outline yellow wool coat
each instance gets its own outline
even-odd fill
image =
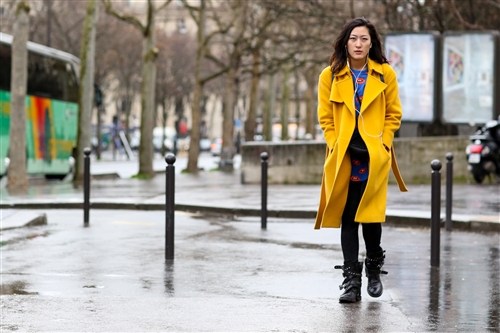
[[[368,59],[368,75],[358,122],[358,128],[361,136],[367,146],[370,158],[369,163],[369,173],[366,188],[360,202],[355,218],[356,222],[364,223],[385,222],[388,180],[391,167],[401,191],[407,191],[398,167],[393,146],[394,132],[400,128],[402,113],[402,108],[398,93],[398,86],[395,71],[387,64],[380,64],[370,59]],[[332,72],[330,67],[325,68],[320,75],[318,87],[318,117],[320,125],[324,133],[327,149],[321,188],[320,201],[315,226],[315,230],[322,227],[339,228],[341,224],[341,218],[346,203],[351,172],[351,163],[348,151],[348,145],[353,134],[356,122],[353,100],[354,90],[351,73],[347,66],[336,75],[332,83]],[[379,79],[383,74],[384,82]]]

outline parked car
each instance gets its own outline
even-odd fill
[[[161,152],[162,147],[163,129],[160,127],[155,127],[153,130],[153,140],[152,138],[154,150],[156,152]],[[167,150],[168,151],[172,151],[174,146],[175,133],[175,129],[172,127],[166,127],[165,129],[166,133],[166,137],[164,141],[164,144]],[[140,140],[141,136],[139,130],[132,135],[130,139],[130,143],[131,149],[135,150],[139,150]]]
[[[214,138],[210,147],[210,151],[213,156],[220,156],[222,148],[222,142],[223,142],[221,138],[216,138],[215,140]]]
[[[176,133],[175,128],[171,127],[165,127],[165,137],[164,144],[167,150],[168,151],[172,151],[174,147],[174,142]],[[153,143],[155,151],[160,152],[161,152],[162,144],[163,133],[164,129],[161,127],[155,127],[153,130]]]
[[[209,138],[202,138],[200,141],[200,150],[203,151],[210,151],[211,147],[211,142]]]
[[[130,137],[130,141],[129,143],[132,150],[137,150],[139,149],[140,141],[140,135],[139,131],[135,131],[137,132],[132,133]]]

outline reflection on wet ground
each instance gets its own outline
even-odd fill
[[[425,331],[441,332],[451,330],[462,332],[496,332],[500,331],[498,316],[500,304],[500,294],[499,287],[500,273],[498,257],[499,245],[497,234],[493,234],[488,238],[480,239],[484,236],[457,232],[441,234],[441,267],[430,267],[430,257],[413,256],[411,250],[403,251],[408,261],[403,261],[398,258],[392,258],[397,261],[394,272],[390,271],[390,275],[386,278],[392,283],[396,282],[395,286],[401,294],[401,305],[410,316],[418,316],[422,301],[427,300],[427,311],[426,320],[421,324],[425,326]],[[423,269],[412,269],[414,276],[408,276],[405,270],[406,265],[419,266]],[[428,293],[426,298],[418,293],[426,282]],[[409,234],[405,241],[410,242],[412,234]],[[394,273],[398,278],[394,281]]]
[[[441,232],[441,267],[430,269],[430,234],[428,229],[383,227],[383,244],[386,254],[384,293],[378,300],[366,294],[366,277],[363,277],[362,301],[357,304],[342,305],[338,303],[339,285],[344,277],[332,267],[342,261],[339,229],[313,230],[314,221],[270,219],[267,230],[261,230],[259,218],[244,217],[236,221],[228,217],[176,214],[176,261],[165,261],[165,212],[103,210],[94,215],[90,228],[82,228],[80,219],[74,223],[74,210],[48,210],[49,225],[38,228],[49,232],[48,237],[40,237],[4,246],[2,256],[3,301],[7,309],[30,308],[30,313],[7,311],[1,329],[16,326],[19,331],[29,331],[35,321],[41,331],[73,331],[86,329],[85,320],[89,312],[98,312],[100,316],[91,318],[93,327],[106,331],[139,331],[145,327],[165,332],[165,318],[173,325],[171,331],[233,331],[388,332],[498,332],[500,299],[499,284],[500,275],[498,234],[485,234],[461,232]],[[62,309],[70,309],[71,316],[64,321],[45,321],[46,316],[60,313]],[[107,324],[122,322],[129,326],[124,328]],[[28,297],[18,297],[22,292],[39,294]],[[362,242],[360,259],[365,255]],[[85,312],[78,311],[85,303]]]
[[[165,265],[165,274],[164,278],[165,294],[170,297],[175,296],[174,291],[175,293],[174,282],[174,260],[166,260]]]
[[[1,284],[0,287],[0,295],[34,295],[39,294],[36,292],[30,292],[26,290],[28,286],[28,283],[24,281],[12,281],[10,282],[5,284]]]
[[[495,329],[498,333],[500,330],[500,268],[500,251],[498,247],[490,247],[489,250],[490,274],[489,278],[490,284],[490,294],[488,314],[489,314],[488,327]]]

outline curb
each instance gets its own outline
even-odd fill
[[[252,208],[232,208],[179,204],[175,204],[175,210],[196,213],[203,213],[227,215],[261,217],[261,210]],[[493,221],[459,218],[461,219],[454,218],[452,222],[452,229],[455,230],[477,232],[491,232],[500,233],[500,223]],[[128,210],[165,211],[165,204],[149,203],[123,203],[101,202],[95,202],[90,204],[90,209]],[[42,203],[24,203],[0,204],[0,209],[83,209],[83,203],[75,202],[68,203],[60,202],[50,202]],[[407,227],[430,228],[430,217],[391,215],[387,214],[386,221],[387,225],[399,227]],[[267,210],[267,217],[279,218],[315,219],[316,215],[316,211],[302,210]],[[444,222],[441,218],[441,227],[444,228]]]
[[[47,217],[45,213],[37,214],[31,214],[37,216],[28,217],[28,219],[23,221],[21,216],[20,219],[14,212],[13,216],[9,216],[2,220],[0,227],[0,231],[10,230],[19,228],[28,227],[32,227],[36,226],[47,225]],[[10,222],[14,215],[17,219],[13,222]]]

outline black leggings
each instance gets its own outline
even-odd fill
[[[354,221],[355,216],[362,196],[366,186],[367,181],[359,182],[353,182],[351,181],[349,185],[347,202],[342,216],[341,233],[341,245],[344,257],[344,261],[358,261],[359,251],[359,247],[358,228],[360,223]],[[381,223],[362,223],[362,227],[363,237],[365,242],[367,254],[378,253],[383,250],[380,246],[382,230]]]

